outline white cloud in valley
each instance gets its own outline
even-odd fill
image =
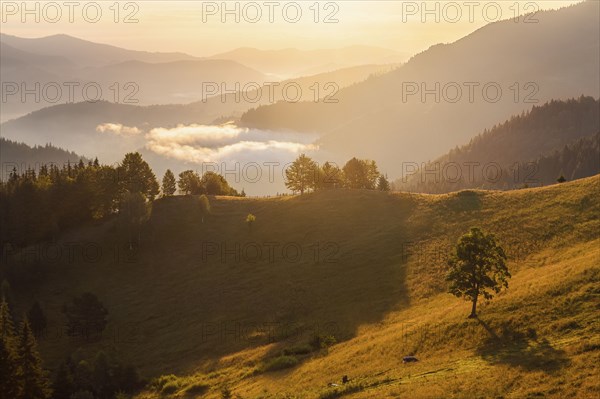
[[[228,160],[242,161],[252,159],[268,159],[279,160],[293,157],[302,152],[309,152],[319,149],[313,142],[317,139],[315,135],[285,132],[275,132],[244,128],[231,124],[223,125],[181,125],[171,129],[163,128],[152,129],[146,136],[148,149],[158,154],[190,162],[218,162]]]
[[[136,127],[131,127],[125,126],[121,124],[115,123],[104,123],[96,127],[96,131],[100,133],[108,133],[121,136],[134,136],[138,135],[143,132]]]
[[[317,151],[318,147],[315,143],[317,135],[304,133],[267,131],[240,127],[230,123],[221,125],[179,125],[173,128],[155,128],[145,133],[137,127],[132,127],[114,123],[104,123],[96,127],[96,132],[124,137],[134,137],[143,138],[145,148],[158,155],[182,161],[196,163],[233,161],[238,162],[245,162],[257,160],[286,162],[293,159],[300,153]]]

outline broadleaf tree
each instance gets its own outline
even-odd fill
[[[312,159],[304,154],[302,154],[285,170],[286,177],[286,181],[285,183],[286,187],[294,192],[300,192],[301,196],[306,190],[315,189],[318,178],[318,166]]]
[[[508,280],[511,276],[506,264],[506,256],[502,247],[497,244],[495,237],[491,234],[487,234],[478,228],[471,228],[469,232],[460,237],[457,243],[455,252],[448,261],[449,268],[446,278],[449,283],[449,292],[458,297],[462,297],[473,304],[469,318],[477,318],[477,299],[481,296],[489,300],[503,288],[508,288]]]

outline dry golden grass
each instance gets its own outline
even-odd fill
[[[211,198],[213,214],[203,225],[195,215],[193,198],[171,198],[155,203],[153,218],[144,231],[138,256],[132,264],[106,259],[92,265],[81,262],[60,265],[38,292],[21,294],[41,299],[53,323],[60,323],[60,308],[66,297],[87,290],[97,293],[110,312],[109,331],[124,331],[127,339],[108,337],[89,344],[63,338],[41,341],[42,352],[52,366],[68,351],[77,349],[91,353],[101,348],[117,352],[138,365],[147,377],[177,373],[176,397],[195,397],[186,390],[194,384],[209,384],[206,398],[220,398],[224,385],[241,398],[542,398],[594,398],[600,394],[599,370],[600,250],[599,176],[561,185],[508,192],[467,191],[440,196],[356,191],[325,192],[296,197],[264,199]],[[458,237],[474,225],[496,234],[509,255],[512,276],[508,290],[479,308],[480,320],[466,320],[471,305],[444,292],[445,257]],[[234,260],[232,256],[205,256],[208,242],[233,247],[237,244],[295,243],[302,248],[302,258],[295,263],[284,259]],[[299,365],[282,371],[263,372],[264,364],[292,347],[307,343],[318,326],[320,333],[333,334],[339,342],[326,350],[298,356]],[[77,231],[76,236],[99,242],[106,250],[122,243],[124,234],[114,224]],[[229,328],[224,336],[205,334],[222,322]],[[345,387],[329,388],[328,383],[339,383],[345,374],[353,381]],[[257,216],[251,232],[243,221],[249,212]],[[269,330],[266,326],[290,325],[305,330]],[[168,397],[150,389],[138,399]],[[402,356],[416,355],[421,361],[402,365]],[[237,322],[245,327],[241,334],[233,328]]]

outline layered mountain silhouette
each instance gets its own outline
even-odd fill
[[[223,91],[230,92],[251,90],[267,82],[280,81],[287,78],[328,73],[338,69],[370,64],[389,64],[402,58],[392,50],[363,46],[334,49],[305,51],[293,49],[268,51],[248,48],[233,51],[209,57],[196,57],[182,53],[166,53],[129,50],[105,44],[96,43],[66,35],[56,35],[39,38],[25,38],[0,34],[2,82],[22,84],[30,91],[39,83],[41,93],[39,100],[30,94],[23,100],[20,92],[6,96],[2,117],[4,121],[47,106],[69,102],[78,102],[96,98],[96,89],[84,93],[84,85],[91,83],[100,87],[102,91],[98,99],[120,103],[144,105],[177,103],[184,104],[199,100]],[[73,82],[79,85],[71,97],[65,82]],[[57,84],[61,87],[62,95],[55,95],[55,89],[47,86]],[[255,106],[263,103],[255,102]]]
[[[74,65],[82,67],[104,66],[131,60],[154,63],[170,62],[184,60],[198,60],[199,58],[183,53],[171,53],[151,52],[130,50],[106,44],[97,43],[62,34],[55,35],[39,38],[24,38],[2,33],[0,37],[2,43],[29,53],[58,57],[68,60]]]
[[[285,79],[300,76],[320,74],[356,65],[369,64],[379,64],[400,63],[409,58],[395,51],[383,48],[368,46],[351,46],[337,49],[301,50],[293,48],[278,50],[263,50],[252,48],[240,48],[213,56],[210,58],[233,60],[273,76]]]
[[[0,180],[5,181],[9,178],[10,174],[15,171],[21,175],[26,169],[31,169],[37,172],[42,165],[57,165],[59,168],[68,163],[74,164],[85,159],[73,152],[62,149],[49,144],[37,146],[29,146],[25,144],[5,139],[0,137],[0,157],[2,160],[2,167]]]
[[[316,94],[321,98],[331,95],[333,99],[342,88],[364,80],[368,77],[386,73],[394,69],[396,65],[389,65],[366,65],[347,68],[328,73],[297,78],[255,90],[218,95],[184,105],[178,104],[169,104],[142,106],[115,103],[106,101],[54,105],[2,124],[2,135],[14,140],[23,141],[32,145],[39,143],[50,143],[72,149],[84,155],[97,156],[107,162],[115,162],[122,157],[122,153],[143,147],[144,143],[143,137],[124,139],[120,136],[115,136],[97,133],[96,127],[106,123],[119,124],[130,127],[135,127],[144,132],[156,127],[174,127],[180,124],[205,124],[220,123],[240,117],[244,112],[258,104],[269,104],[283,99],[286,85],[291,86],[290,95],[294,95],[294,87],[298,87],[303,100],[314,101]],[[230,62],[209,60],[208,62]],[[325,86],[333,82],[332,88]]]
[[[587,2],[557,10],[540,12],[535,15],[536,23],[527,23],[523,18],[492,23],[451,44],[439,44],[414,57],[398,70],[339,91],[337,104],[302,103],[292,104],[284,102],[251,110],[242,117],[244,125],[267,129],[286,129],[321,133],[321,148],[337,152],[343,158],[351,154],[376,159],[381,162],[383,169],[395,174],[400,170],[402,163],[427,161],[497,122],[552,99],[564,99],[584,95],[597,96],[600,91],[600,29],[598,23],[600,3],[596,1]]]
[[[180,53],[154,53],[128,50],[112,46],[90,42],[65,35],[58,35],[34,39],[27,39],[3,34],[0,38],[3,91],[7,93],[3,99],[3,121],[44,107],[62,103],[101,100],[119,103],[144,105],[178,103],[188,103],[206,97],[205,93],[214,94],[224,88],[235,91],[236,83],[242,87],[250,82],[262,85],[268,78],[262,73],[232,60],[198,58]],[[205,82],[215,82],[217,90],[208,91],[205,87]],[[15,94],[8,94],[8,84],[18,88]],[[32,94],[22,95],[27,90],[37,92],[37,97]],[[67,84],[75,86],[72,92]]]
[[[280,94],[274,100],[284,100],[274,104],[263,95],[259,101],[250,101],[239,92],[186,104],[141,106],[106,102],[55,105],[2,124],[2,136],[31,144],[52,143],[88,156],[97,155],[107,162],[118,160],[123,152],[144,147],[143,133],[124,141],[122,136],[99,134],[96,128],[103,123],[119,124],[144,132],[155,127],[174,127],[180,124],[212,124],[239,118],[238,125],[272,131],[294,131],[319,134],[319,147],[332,161],[342,162],[353,156],[376,159],[382,171],[394,178],[400,176],[403,162],[423,162],[433,159],[498,122],[554,99],[567,99],[584,95],[597,97],[600,90],[600,29],[597,23],[600,4],[594,0],[566,8],[536,13],[536,23],[527,23],[523,18],[492,23],[453,43],[436,45],[397,68],[376,66],[354,67],[325,74],[294,80],[304,89],[300,102],[285,101]],[[145,61],[122,61],[116,54],[109,59],[121,63],[87,68],[107,71],[113,69],[121,71],[145,70],[149,80],[168,64],[183,69],[191,63],[218,62],[212,59],[165,62],[171,55],[149,53],[144,57],[159,57],[164,62],[156,64]],[[321,89],[319,101],[315,101],[309,87],[315,83],[337,83],[339,91],[335,90],[335,102],[321,101],[329,92]],[[54,64],[73,63],[67,51],[54,53]],[[34,51],[37,47],[21,45],[20,52]],[[9,38],[4,44],[12,46],[22,42]],[[252,70],[239,64],[247,73]]]
[[[531,110],[485,130],[465,145],[455,148],[431,162],[405,168],[406,175],[396,181],[396,188],[406,191],[441,193],[473,188],[500,189],[510,189],[553,184],[562,175],[567,181],[600,174],[600,153],[598,145],[600,130],[600,102],[588,96],[565,101],[552,101],[541,106],[534,106]]]

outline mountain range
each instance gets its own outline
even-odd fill
[[[554,184],[561,175],[568,180],[572,180],[595,175],[600,173],[600,151],[598,142],[600,133],[600,102],[591,97],[582,97],[565,101],[552,101],[541,106],[535,106],[527,112],[514,116],[502,123],[494,126],[471,139],[468,144],[455,148],[431,162],[405,167],[405,175],[394,183],[399,190],[434,193],[445,193],[466,189],[480,188],[491,189],[509,189]]]
[[[398,174],[404,162],[420,162],[430,160],[460,143],[466,142],[478,132],[513,115],[553,99],[564,99],[585,95],[597,97],[600,92],[600,30],[598,22],[600,2],[588,1],[570,7],[536,13],[537,23],[527,23],[523,17],[516,21],[512,19],[491,23],[453,43],[436,45],[412,58],[397,70],[341,90],[336,104],[302,103],[279,103],[250,110],[241,119],[244,126],[266,129],[289,129],[321,134],[321,149],[337,152],[343,159],[350,155],[377,159],[388,173]]]
[[[94,89],[86,95],[82,87],[90,83],[97,84],[103,92],[99,99],[120,103],[145,105],[178,103],[183,104],[197,101],[218,93],[223,89],[229,92],[250,90],[263,84],[303,76],[323,74],[339,69],[368,64],[389,64],[402,60],[394,51],[366,46],[351,47],[339,49],[307,50],[289,49],[272,51],[244,48],[208,57],[197,57],[182,53],[164,53],[129,50],[110,45],[92,42],[62,34],[38,38],[23,38],[2,33],[0,39],[2,82],[24,84],[27,89],[34,88],[37,82],[40,86],[41,98],[34,101],[31,95],[23,102],[20,91],[15,95],[8,95],[4,105],[2,121],[51,105],[69,102],[78,102],[97,97]],[[55,89],[48,88],[48,94],[44,94],[44,87],[57,82],[64,93],[55,96]],[[74,82],[79,84],[71,97],[64,82]],[[215,85],[208,89],[206,83]]]
[[[168,164],[194,164],[192,159],[168,159],[168,155],[153,154],[146,146],[145,134],[154,128],[174,128],[179,125],[218,124],[232,120],[240,127],[278,134],[297,132],[317,137],[318,159],[342,163],[351,157],[376,159],[382,172],[393,178],[401,177],[405,164],[420,163],[435,159],[457,145],[466,144],[472,137],[499,122],[549,101],[577,98],[583,95],[597,97],[600,92],[600,30],[597,20],[600,2],[588,1],[570,7],[536,13],[537,23],[527,23],[524,18],[494,22],[453,43],[435,45],[401,65],[371,65],[347,68],[324,74],[289,80],[302,88],[301,102],[288,101],[278,91],[274,101],[267,101],[264,95],[257,101],[249,101],[255,91],[232,93],[186,104],[164,104],[148,106],[112,103],[107,101],[55,105],[2,124],[2,136],[32,145],[51,143],[89,157],[99,156],[105,163],[120,160],[124,152],[142,149],[159,164],[152,165],[161,171]],[[179,68],[196,63],[219,62],[215,59],[172,61],[177,56],[141,52],[147,61],[123,61],[124,53],[114,50],[117,55],[104,57],[119,64],[86,67],[88,71],[127,71],[132,74],[144,70],[149,81],[166,65]],[[235,58],[232,62],[246,62],[251,67],[266,67],[255,58],[272,59],[276,55],[294,58],[296,51],[263,52],[245,49],[216,56]],[[49,64],[60,66],[70,62],[71,49],[51,55],[43,52],[36,57],[59,57],[48,59]],[[323,101],[329,91],[321,90],[316,102],[310,89],[316,81],[323,90],[325,83],[334,83],[334,101]],[[98,127],[107,124],[142,134],[124,136],[98,133]],[[21,45],[20,52],[39,50],[28,39],[23,41],[2,35],[5,45]],[[384,56],[385,51],[369,50],[372,54]],[[85,56],[86,62],[99,62],[97,58]],[[151,57],[160,58],[161,63],[148,63]],[[253,70],[237,63],[250,76]],[[153,82],[158,93],[162,90],[159,82]],[[260,70],[263,75],[272,74],[272,70]],[[570,144],[580,136],[569,137]],[[519,162],[530,160],[516,157]],[[297,65],[300,70],[308,65]]]

